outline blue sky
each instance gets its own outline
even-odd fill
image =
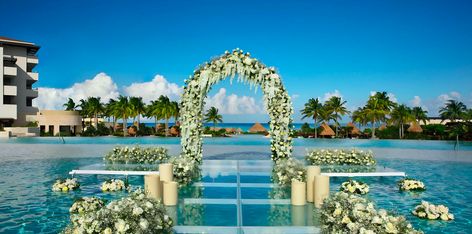
[[[1,1],[3,22],[0,26],[0,35],[35,42],[42,47],[39,53],[40,63],[37,68],[41,79],[35,86],[50,88],[40,90],[40,106],[53,108],[58,106],[58,100],[69,94],[78,97],[92,93],[106,97],[119,93],[133,94],[145,87],[165,87],[152,92],[149,97],[162,93],[177,96],[170,88],[180,87],[196,66],[212,57],[237,47],[249,52],[268,65],[277,67],[298,111],[309,98],[342,95],[351,109],[364,104],[371,91],[388,91],[401,103],[424,106],[434,115],[445,99],[456,97],[472,107],[472,1],[249,1],[118,1]],[[231,85],[225,80],[210,93],[210,99],[218,103],[232,100],[243,106],[238,111],[224,110],[226,122],[249,122],[267,120],[259,105],[261,97],[243,85]],[[89,93],[85,80],[104,82],[102,88]],[[160,78],[152,82],[157,74]],[[294,118],[299,122],[298,113]]]

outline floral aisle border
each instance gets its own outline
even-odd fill
[[[271,142],[272,160],[276,160],[290,157],[292,150],[291,128],[293,109],[290,97],[285,89],[279,76],[273,67],[268,67],[256,59],[251,57],[249,53],[245,53],[239,49],[235,49],[231,53],[227,51],[222,56],[215,58],[199,67],[189,79],[185,80],[186,86],[183,93],[181,101],[180,119],[181,123],[181,139],[182,151],[185,156],[193,159],[200,163],[202,159],[202,131],[203,125],[202,121],[203,115],[204,100],[213,85],[229,76],[232,81],[237,74],[237,81],[250,84],[250,88],[260,86],[264,95],[264,105],[268,112],[271,119],[269,133],[271,137]]]

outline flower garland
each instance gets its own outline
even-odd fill
[[[200,170],[199,165],[196,161],[190,158],[182,156],[178,156],[180,157],[173,157],[168,161],[173,164],[173,169],[174,181],[178,182],[180,186],[184,186],[190,183],[195,179],[199,177]]]
[[[422,201],[420,205],[417,205],[413,211],[412,210],[412,214],[420,218],[432,220],[440,219],[444,221],[454,220],[454,215],[451,213],[449,213],[449,208],[443,205],[435,205],[425,201]]]
[[[120,191],[125,189],[128,187],[125,182],[119,179],[111,179],[102,183],[101,188],[102,191],[105,192],[111,192]]]
[[[269,133],[271,137],[271,142],[272,160],[290,157],[292,150],[292,139],[290,135],[292,131],[291,127],[293,110],[290,98],[282,83],[281,79],[274,69],[266,66],[255,58],[251,58],[249,53],[244,53],[239,49],[235,49],[231,53],[227,51],[222,56],[215,58],[199,67],[189,79],[185,80],[186,86],[183,93],[180,106],[181,138],[182,151],[186,157],[191,158],[200,163],[202,159],[202,148],[203,114],[204,100],[213,85],[227,77],[231,77],[231,82],[237,74],[237,80],[245,83],[249,83],[250,87],[255,86],[260,86],[264,95],[264,103],[271,119]]]
[[[376,164],[373,153],[372,151],[366,151],[355,149],[348,150],[342,149],[315,149],[307,152],[306,159],[311,165],[353,165],[372,166]]]
[[[290,185],[292,180],[305,181],[306,177],[306,169],[302,162],[292,158],[276,161],[273,170],[272,180],[281,186],[285,186]]]
[[[369,191],[369,186],[365,183],[360,181],[352,180],[351,179],[347,181],[342,183],[340,187],[340,191],[353,194],[359,194],[363,195],[368,193]]]
[[[324,200],[320,213],[320,218],[322,231],[326,233],[407,233],[414,234],[423,232],[414,229],[412,225],[402,216],[393,216],[383,209],[377,210],[374,205],[374,203],[364,198],[357,195],[339,192]]]
[[[424,183],[419,180],[414,179],[410,178],[406,178],[401,180],[397,183],[400,191],[422,191],[426,190]]]
[[[80,186],[76,178],[68,178],[66,179],[59,179],[54,183],[52,187],[52,191],[58,192],[63,191],[61,192],[66,192],[74,190],[79,188]]]
[[[103,233],[107,234],[118,233],[172,233],[172,228],[174,221],[167,215],[164,206],[157,201],[151,198],[147,198],[145,194],[142,190],[137,190],[130,195],[119,200],[113,201],[99,210],[84,213],[78,217],[77,221],[68,226],[63,233]]]
[[[157,164],[166,161],[169,157],[167,149],[162,147],[151,147],[143,148],[139,146],[128,147],[128,146],[118,146],[113,148],[113,150],[109,152],[105,155],[104,160],[108,163],[125,163],[148,164]]]

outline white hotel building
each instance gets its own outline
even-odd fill
[[[38,73],[33,71],[34,67],[39,63],[36,54],[40,47],[32,43],[8,38],[0,36],[0,126],[5,127],[20,127],[25,126],[30,119],[37,114],[38,108],[32,106],[32,100],[38,96],[38,90],[32,87],[34,83],[38,81]]]

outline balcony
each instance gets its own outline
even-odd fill
[[[39,75],[38,73],[34,72],[27,72],[27,73],[30,79],[31,78],[33,80],[38,81]]]
[[[26,89],[26,91],[25,96],[27,97],[31,97],[35,98],[38,97],[38,89],[36,88],[34,89]]]
[[[4,75],[7,76],[17,76],[17,67],[13,67],[5,66],[3,67]]]
[[[17,96],[17,88],[16,86],[4,85],[4,95],[13,96]]]
[[[28,55],[27,58],[27,63],[37,65],[39,61],[37,57],[33,55]]]
[[[17,105],[13,104],[5,104],[1,105],[0,103],[0,118],[7,119],[17,119]]]

